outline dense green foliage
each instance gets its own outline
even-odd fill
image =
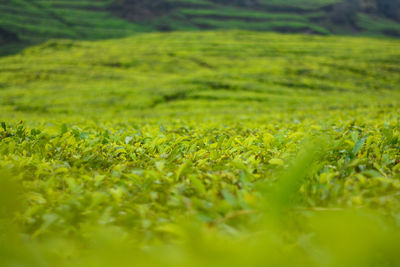
[[[108,266],[112,264],[120,266],[163,264],[187,266],[263,266],[267,264],[321,266],[398,266],[397,244],[400,240],[400,119],[398,111],[400,107],[400,41],[366,38],[328,37],[270,34],[238,31],[220,32],[145,34],[119,40],[90,42],[76,41],[51,41],[0,60],[0,207],[0,266]]]

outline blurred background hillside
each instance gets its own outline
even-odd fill
[[[0,0],[0,36],[1,54],[6,54],[27,45],[39,43],[45,40],[56,38],[89,40],[115,38],[131,35],[139,32],[184,30],[189,31],[205,29],[237,29],[291,33],[359,35],[400,37],[400,0],[290,0],[286,1],[274,0],[145,0]]]

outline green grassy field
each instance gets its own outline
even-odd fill
[[[142,34],[123,39],[102,41],[82,41],[54,40],[29,48],[18,54],[0,59],[0,266],[160,266],[264,266],[269,264],[284,266],[395,266],[399,264],[397,245],[400,240],[400,115],[400,41],[387,39],[290,35],[241,31],[211,31]]]

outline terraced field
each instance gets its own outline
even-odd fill
[[[237,31],[209,31],[141,34],[128,38],[103,41],[53,40],[0,60],[0,265],[5,266],[252,266],[396,266],[400,265],[397,245],[400,241],[400,90],[400,41],[374,38],[330,37]]]
[[[86,1],[76,0],[28,0],[18,0],[6,1],[2,0],[0,3],[0,27],[4,28],[12,32],[17,33],[20,39],[30,41],[42,41],[43,39],[54,38],[87,39],[97,39],[119,37],[142,31],[147,30],[145,26],[129,23],[125,20],[114,17],[106,10],[111,1],[107,0]]]
[[[370,6],[361,5],[354,8],[345,1],[336,0],[316,1],[300,1],[296,0],[284,1],[245,1],[227,2],[215,0],[152,0],[148,1],[124,0],[120,1],[104,0],[0,0],[0,28],[16,34],[23,42],[36,43],[51,38],[86,39],[105,39],[126,36],[145,31],[160,31],[211,29],[239,29],[263,31],[293,32],[323,34],[339,34],[380,35],[400,36],[400,30],[399,21],[380,12],[373,0],[365,0]]]

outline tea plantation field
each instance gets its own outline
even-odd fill
[[[391,39],[293,35],[240,31],[210,31],[206,32],[147,33],[123,39],[91,42],[56,40],[29,48],[15,55],[0,58],[0,266],[261,266],[399,266],[400,217],[400,41]]]
[[[16,53],[25,47],[38,44],[53,38],[65,38],[77,40],[97,40],[123,37],[138,33],[160,31],[194,31],[208,29],[237,29],[259,31],[291,33],[301,33],[325,35],[337,34],[344,35],[400,37],[400,5],[398,0],[235,0],[99,0],[0,0],[0,56]]]

